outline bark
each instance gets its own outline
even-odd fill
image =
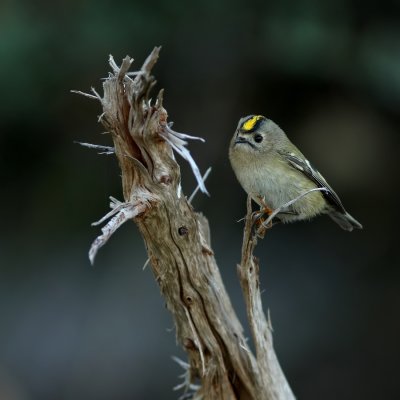
[[[249,199],[242,253],[242,260],[238,270],[256,351],[255,357],[250,349],[243,334],[243,329],[234,311],[220,275],[211,247],[208,222],[202,214],[196,212],[182,192],[180,182],[180,169],[174,157],[174,152],[184,157],[190,164],[202,191],[207,192],[198,169],[186,147],[188,139],[197,139],[174,131],[167,121],[167,113],[163,106],[163,92],[159,91],[156,102],[149,101],[149,94],[155,83],[151,71],[158,58],[160,48],[155,48],[148,57],[140,70],[135,73],[127,73],[133,60],[126,56],[119,68],[110,56],[110,65],[113,70],[103,84],[104,93],[103,98],[94,91],[86,96],[100,100],[103,110],[99,119],[111,135],[115,147],[98,147],[108,154],[115,153],[121,169],[124,202],[111,199],[111,211],[97,223],[108,221],[91,247],[89,255],[92,262],[98,250],[119,226],[128,220],[133,220],[137,225],[143,237],[153,273],[175,322],[177,339],[186,351],[188,358],[186,381],[183,386],[194,398],[211,399],[267,399],[292,400],[294,397],[278,363],[272,344],[271,326],[263,313],[259,285],[259,266],[253,255],[256,239],[252,232],[252,211]],[[201,383],[197,386],[191,385],[196,381]]]

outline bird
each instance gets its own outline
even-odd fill
[[[351,231],[355,228],[362,229],[362,225],[346,211],[339,197],[319,172],[289,139],[284,132],[275,122],[261,115],[250,115],[240,119],[229,146],[229,159],[234,172],[241,186],[260,207],[268,214],[277,209],[283,207],[275,217],[279,222],[288,223],[304,220],[309,220],[321,214],[326,214],[344,230]],[[284,207],[288,202],[292,203]]]

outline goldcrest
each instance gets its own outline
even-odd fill
[[[325,190],[309,192],[278,213],[277,218],[284,223],[310,219],[320,214],[327,214],[344,230],[351,231],[355,228],[362,229],[362,225],[347,212],[338,196],[318,171],[310,163],[289,139],[281,128],[271,120],[259,115],[251,115],[241,119],[230,143],[229,154],[230,161],[237,178],[245,191],[249,194],[256,203],[268,210],[275,210],[310,190],[316,188],[325,188]]]

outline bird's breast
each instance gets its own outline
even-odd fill
[[[237,177],[244,190],[253,197],[258,204],[257,196],[264,198],[266,203],[270,208],[275,209],[294,199],[302,193],[308,190],[316,187],[316,185],[300,172],[290,167],[287,163],[278,159],[259,162],[254,160],[239,168],[234,168]],[[293,205],[293,209],[301,214],[306,213],[315,214],[321,212],[324,206],[323,196],[318,192],[313,192],[301,199]]]

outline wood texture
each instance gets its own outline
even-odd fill
[[[111,135],[121,170],[124,202],[112,199],[110,212],[99,223],[109,220],[92,246],[90,256],[92,262],[98,250],[121,224],[128,220],[134,219],[143,237],[153,273],[175,322],[177,339],[186,351],[188,357],[187,374],[184,388],[193,398],[212,399],[266,399],[292,400],[294,397],[278,363],[272,344],[271,326],[266,319],[262,308],[259,285],[259,266],[253,256],[256,239],[252,236],[251,205],[249,200],[242,253],[242,261],[238,269],[257,356],[252,354],[244,336],[242,327],[234,311],[220,275],[211,247],[208,223],[205,217],[195,211],[182,192],[180,184],[180,169],[174,157],[174,151],[186,157],[202,186],[198,171],[185,146],[190,137],[175,133],[167,122],[167,113],[163,106],[163,91],[159,93],[155,102],[149,101],[149,94],[155,82],[151,71],[158,58],[160,48],[154,48],[138,73],[127,75],[133,60],[126,56],[119,68],[111,57],[110,64],[113,70],[103,84],[104,92],[103,98],[95,92],[89,96],[101,101],[103,112],[99,119]],[[200,382],[198,386],[191,386],[195,381]]]

